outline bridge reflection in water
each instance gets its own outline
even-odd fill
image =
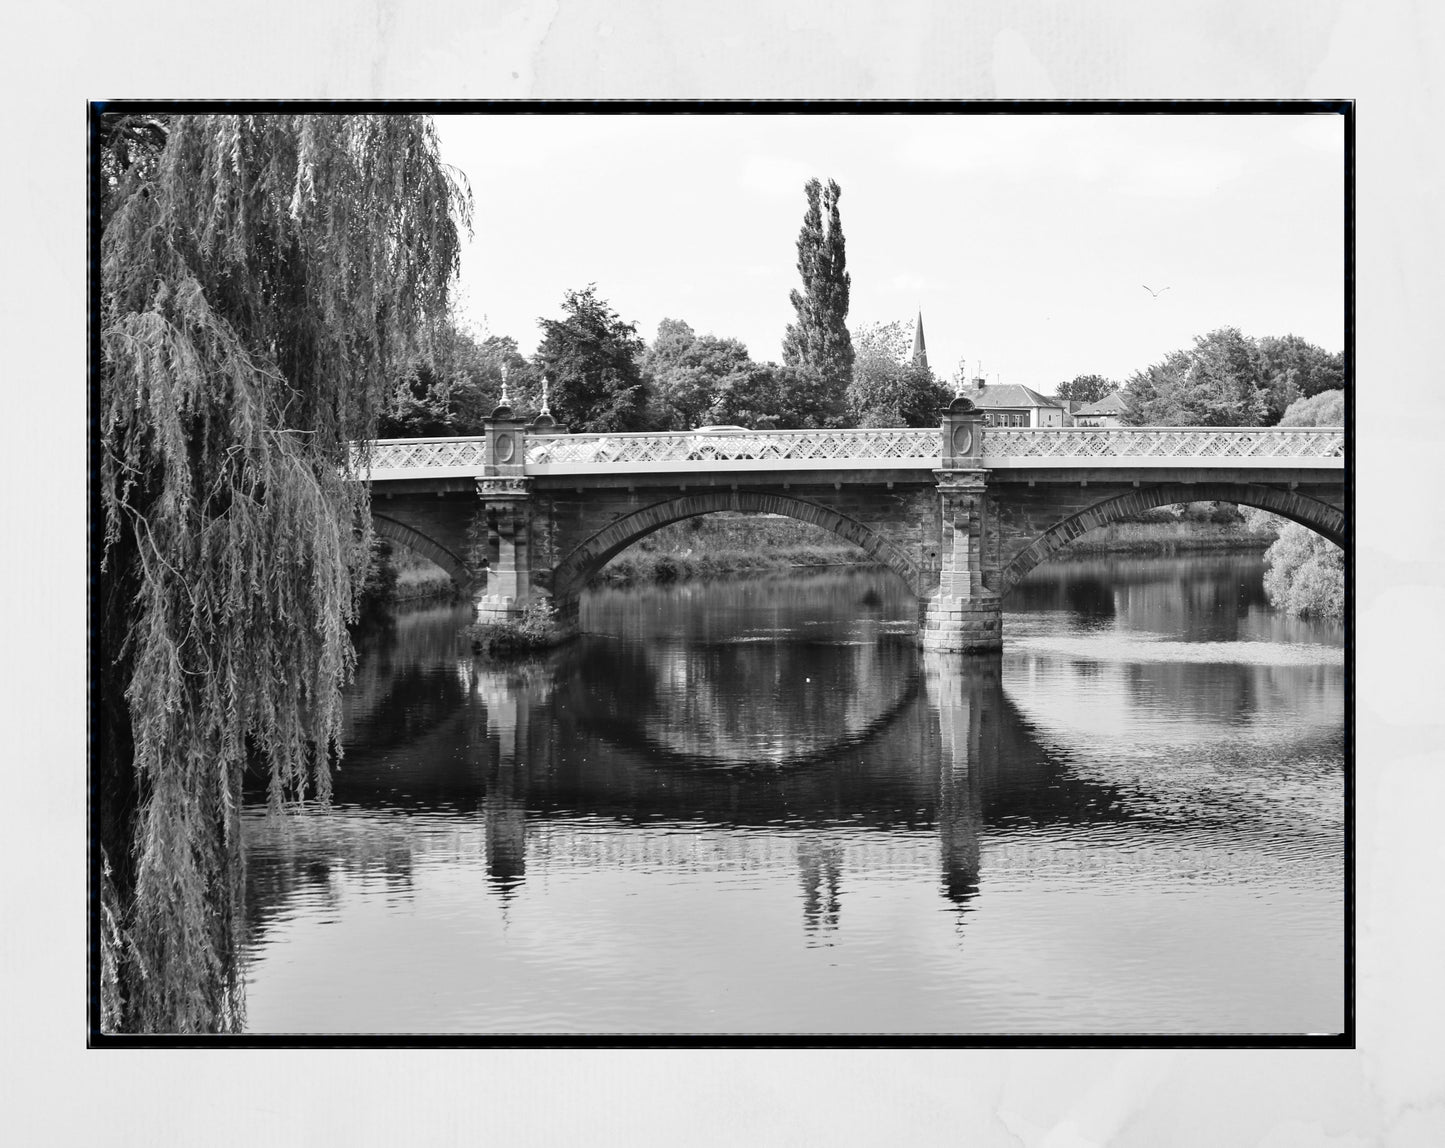
[[[380,820],[362,828],[352,815],[399,810],[448,819],[449,827],[482,853],[491,889],[506,903],[536,869],[745,869],[795,863],[802,883],[804,924],[811,934],[837,927],[848,874],[890,872],[918,866],[922,850],[936,854],[941,897],[962,913],[979,893],[981,831],[986,815],[1112,819],[1125,816],[1113,793],[1069,777],[1039,744],[1003,691],[998,661],[920,652],[879,620],[843,645],[827,632],[814,641],[775,641],[765,633],[707,641],[702,617],[693,632],[644,643],[587,635],[543,663],[498,668],[455,651],[441,664],[373,651],[350,701],[351,744],[335,782],[336,813],[304,824],[303,839],[313,846],[282,850],[289,873],[267,871],[278,856],[264,846],[252,866],[251,926],[260,929],[296,885],[327,878],[340,857],[366,872],[379,866],[403,888],[412,862]],[[688,832],[609,835],[598,824],[726,830],[703,841]],[[257,820],[251,831],[266,842],[295,835],[295,827]],[[454,622],[441,610],[422,648],[451,640]],[[1037,805],[1040,793],[1053,795],[1053,808]]]
[[[916,649],[907,590],[877,572],[644,593],[597,591],[585,634],[540,662],[501,667],[477,662],[457,639],[457,610],[409,617],[367,649],[347,711],[348,743],[331,814],[269,819],[254,804],[246,813],[249,941],[257,1031],[639,1031],[1296,1031],[1328,1029],[1339,1012],[1342,664],[1331,639],[1284,622],[1257,601],[1258,558],[1221,562],[1209,588],[1177,585],[1182,567],[1078,568],[1065,583],[1042,577],[1022,587],[1003,658],[973,659]],[[1167,617],[1169,595],[1223,617],[1214,630]],[[729,996],[729,1009],[699,1011],[698,995]],[[291,966],[326,970],[295,991]]]

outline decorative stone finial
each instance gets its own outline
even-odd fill
[[[502,386],[499,407],[506,407],[510,405],[507,389],[508,366],[504,360],[501,365]]]
[[[542,378],[542,388],[541,405],[539,414],[550,417],[551,413],[549,409],[548,400],[548,391],[549,381],[545,374]]]

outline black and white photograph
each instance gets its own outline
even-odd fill
[[[508,0],[209,6],[71,2],[6,10],[5,335],[5,795],[0,878],[5,1138],[18,1144],[464,1146],[976,1145],[987,1148],[1433,1148],[1445,1142],[1444,864],[1445,724],[1432,656],[1445,642],[1445,521],[1435,508],[1444,417],[1443,7],[1397,0],[759,2],[716,5]]]
[[[1350,825],[1353,103],[818,104],[90,105],[93,328],[91,1037],[581,1043],[1031,1045],[1059,1042],[1349,1048],[1355,1037]]]

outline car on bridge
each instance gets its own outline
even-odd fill
[[[747,459],[754,458],[759,445],[756,440],[738,439],[755,433],[745,427],[728,424],[724,425],[710,425],[697,428],[690,432],[691,438],[687,459],[692,460],[706,460],[722,457],[732,459]]]

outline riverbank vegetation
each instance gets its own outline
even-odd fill
[[[596,578],[600,583],[669,582],[735,573],[871,563],[870,555],[826,530],[783,516],[754,516],[721,511],[672,524],[644,538],[612,560]],[[1164,555],[1210,551],[1263,550],[1273,542],[1279,529],[1275,522],[1263,519],[1251,521],[1230,503],[1201,503],[1157,508],[1089,532],[1070,544],[1067,554],[1101,554]]]
[[[1278,537],[1266,552],[1265,590],[1273,606],[1296,615],[1338,621],[1343,619],[1345,611],[1345,581],[1344,556],[1340,548],[1303,526],[1257,511],[1253,518],[1267,527],[1276,529]],[[1280,421],[1281,426],[1339,426],[1344,424],[1344,390],[1329,390],[1293,402]]]
[[[1266,552],[1265,591],[1272,605],[1297,616],[1337,621],[1342,620],[1345,613],[1343,552],[1338,547],[1304,527],[1293,523],[1285,523],[1277,539]]]
[[[395,545],[377,538],[361,601],[360,612],[393,604],[435,600],[449,600],[458,597],[456,584],[448,573],[435,563],[401,545]]]
[[[829,531],[792,518],[720,512],[671,524],[640,540],[611,561],[596,578],[599,582],[613,584],[648,581],[662,583],[740,572],[868,563],[869,555]]]
[[[540,598],[529,602],[518,619],[504,622],[474,622],[466,631],[465,635],[475,653],[495,659],[505,659],[543,651],[557,644],[561,635],[557,625],[556,615],[549,600]]]
[[[1277,534],[1272,523],[1251,520],[1235,504],[1204,502],[1156,508],[1093,530],[1072,541],[1067,549],[1066,554],[1095,556],[1108,554],[1163,555],[1216,551],[1256,551],[1266,549]]]

